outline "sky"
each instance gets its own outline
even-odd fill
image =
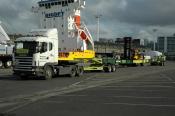
[[[134,38],[148,39],[151,40],[158,36],[162,36],[173,35],[175,32],[175,14],[174,16],[175,8],[175,0],[86,0],[86,8],[82,12],[82,18],[85,23],[92,34],[95,41],[97,30],[97,19],[95,18],[97,15],[101,15],[100,22],[100,38],[117,38],[127,36],[131,36]],[[0,9],[0,19],[3,23],[3,27],[4,26],[8,33],[25,33],[29,32],[32,28],[38,28],[38,24],[39,24],[37,16],[31,12],[31,7],[36,5],[39,0],[1,0]]]

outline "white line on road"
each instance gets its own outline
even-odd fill
[[[166,76],[169,81],[174,82],[174,81],[171,77],[167,76]]]
[[[143,99],[175,99],[175,98],[165,97],[145,97],[131,96],[112,96],[115,98],[130,98]]]
[[[102,87],[111,88],[109,87],[116,88],[175,88],[174,86],[157,86],[153,85],[155,86],[151,85],[146,85],[148,86],[100,86]]]
[[[103,90],[108,91],[135,91],[137,90],[135,89],[118,89],[112,88],[114,89],[110,89],[106,88],[108,89],[104,88]],[[140,89],[142,90],[138,90],[136,91],[148,92],[162,92],[163,90],[146,90]],[[165,90],[166,92],[167,90],[168,89]]]
[[[149,104],[139,104],[125,103],[104,103],[102,104],[111,105],[121,105],[134,106],[141,106],[154,107],[173,107],[174,109],[175,105],[163,105]]]

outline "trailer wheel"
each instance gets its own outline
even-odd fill
[[[144,66],[144,63],[141,63],[140,66]]]
[[[83,67],[79,67],[77,70],[77,74],[75,74],[79,77],[83,75],[84,71]]]
[[[112,65],[111,69],[112,67],[112,72],[116,72],[116,67],[117,66],[113,65]]]
[[[51,80],[53,76],[53,71],[51,67],[50,66],[46,66],[44,69],[44,76],[46,80]]]
[[[112,66],[110,64],[108,67],[108,72],[112,72]]]
[[[72,67],[71,71],[70,72],[69,77],[75,77],[77,72],[76,67]]]
[[[112,70],[112,69],[111,65],[107,65],[109,66],[104,67],[104,71],[107,72],[111,72]]]
[[[0,68],[3,68],[3,63],[4,62],[0,61]]]
[[[10,68],[12,65],[12,61],[8,61],[4,63],[4,67],[6,68]]]

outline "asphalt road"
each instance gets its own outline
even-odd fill
[[[158,66],[131,67],[127,68],[122,68],[118,69],[116,73],[86,73],[83,77],[79,78],[72,78],[64,77],[54,78],[53,80],[47,81],[39,79],[32,79],[19,81],[13,78],[11,70],[0,70],[0,116],[56,116],[70,116],[68,115],[77,116],[141,116],[174,116],[175,114],[175,62],[168,62],[166,66],[162,67]]]

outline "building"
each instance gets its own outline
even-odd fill
[[[133,39],[132,42],[133,47],[140,47],[141,45],[141,40],[139,39]]]
[[[167,57],[167,59],[174,60],[175,60],[175,36],[171,36],[167,37],[158,37],[158,41],[157,45],[158,47],[158,51],[163,52]]]
[[[105,38],[101,38],[100,37],[99,42],[104,43],[114,43],[114,39]]]

